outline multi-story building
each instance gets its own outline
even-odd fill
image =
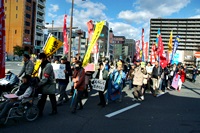
[[[74,30],[76,31],[72,31],[72,43],[71,50],[72,54],[70,55],[75,56],[75,54],[78,54],[79,44],[80,42],[80,55],[82,59],[86,51],[86,47],[87,43],[86,34],[84,31],[80,30]],[[62,41],[63,41],[63,27],[55,27],[52,29],[53,28],[48,28],[49,33],[53,34],[53,36],[54,36],[58,39]],[[63,46],[55,53],[58,55],[63,55]],[[67,31],[68,33],[70,32],[68,31]]]
[[[135,40],[133,39],[125,39],[125,41],[124,48],[125,46],[124,55],[123,53],[124,57],[130,57],[131,59],[132,60],[136,51],[135,46]]]
[[[39,29],[34,27],[36,27],[36,20],[38,26],[39,24],[38,22],[42,22],[44,21],[44,17],[43,15],[42,21],[38,21],[39,20],[38,17],[42,16],[38,9],[40,6],[42,10],[43,9],[42,14],[44,15],[44,8],[45,0],[6,0],[4,1],[5,9],[5,13],[6,17],[5,21],[6,29],[6,51],[9,55],[13,55],[13,47],[19,45],[17,46],[23,47],[25,51],[29,53],[33,53],[34,52],[34,48],[35,40],[39,38],[39,36],[42,36],[43,32],[37,36],[35,37],[36,30],[38,30]],[[36,11],[38,15],[39,13],[40,15],[41,16],[36,15]],[[43,26],[42,24],[40,25]]]
[[[199,49],[200,45],[200,18],[178,19],[168,19],[158,18],[154,18],[150,20],[150,34],[149,43],[151,47],[152,42],[155,42],[158,29],[160,29],[164,46],[165,50],[169,49],[168,48],[168,45],[170,33],[173,29],[173,40],[178,35],[180,36],[180,40],[178,48],[177,47],[178,50],[183,52],[183,58],[185,62],[193,61],[194,59],[194,53]]]
[[[44,44],[44,40],[45,42],[44,37],[43,30],[45,22],[45,8],[46,0],[37,0],[36,3],[35,8],[36,6],[36,18],[34,22],[35,22],[35,35],[34,48],[34,50],[35,48],[34,53],[38,53],[42,51],[41,50]]]
[[[113,36],[113,45],[112,43],[113,47],[113,58],[116,59],[121,58],[119,57],[124,58],[122,53],[124,46],[123,48],[125,41],[125,37],[123,36]]]

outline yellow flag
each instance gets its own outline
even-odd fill
[[[169,50],[168,48],[169,53],[173,52],[172,51],[173,43],[172,45],[173,33],[171,30],[169,42],[168,45]]]
[[[44,52],[47,56],[48,57],[55,53],[63,44],[63,42],[59,40],[52,36],[50,37],[49,38],[46,43],[46,44],[43,49]]]
[[[34,66],[34,70],[32,74],[33,77],[38,77],[38,72],[41,62],[42,61],[38,59],[38,61],[37,59]]]
[[[87,66],[87,65],[89,61],[90,55],[94,46],[96,43],[96,42],[100,35],[104,25],[104,21],[102,21],[98,23],[97,22],[94,33],[91,40],[90,44],[85,55],[82,66],[84,67]]]

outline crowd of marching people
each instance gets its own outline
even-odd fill
[[[38,58],[41,60],[40,68],[38,73],[39,83],[37,84],[38,92],[41,96],[39,102],[38,100],[37,106],[39,109],[39,115],[42,116],[46,101],[48,95],[50,100],[52,109],[49,115],[56,115],[58,112],[57,107],[69,101],[70,97],[72,97],[70,108],[72,113],[76,113],[77,110],[83,110],[82,98],[88,98],[91,91],[93,91],[93,87],[92,79],[97,79],[106,81],[105,87],[103,91],[98,91],[99,95],[99,101],[98,106],[105,107],[110,102],[117,100],[121,102],[123,97],[122,92],[128,82],[128,89],[132,91],[134,98],[133,100],[143,101],[145,99],[146,91],[151,92],[152,96],[156,97],[158,94],[162,94],[167,90],[174,90],[181,91],[182,85],[186,79],[187,67],[181,63],[177,64],[169,64],[163,68],[160,66],[159,61],[155,61],[153,65],[149,62],[141,62],[141,60],[135,60],[132,62],[126,62],[122,59],[118,59],[118,61],[109,61],[108,59],[104,59],[98,64],[98,68],[95,72],[87,71],[82,67],[82,63],[79,57],[73,57],[71,63],[64,56],[60,59],[55,62],[65,64],[65,69],[63,73],[65,74],[65,79],[55,79],[53,68],[51,64],[52,62],[44,53],[40,53]],[[22,75],[23,82],[15,93],[19,97],[16,99],[7,99],[2,105],[0,102],[0,119],[4,118],[14,102],[29,97],[32,92],[29,82],[32,74],[34,70],[34,63],[30,59],[30,55],[24,54],[24,64],[22,69],[20,73],[16,75],[10,71],[6,71],[6,75],[5,79],[10,83],[3,85],[1,83],[0,95],[2,95],[4,91],[10,91],[19,83],[19,79]],[[198,71],[194,65],[193,72],[192,82],[195,82]],[[70,91],[67,95],[67,92],[66,92],[68,84],[70,84]],[[58,97],[56,95],[58,91]]]

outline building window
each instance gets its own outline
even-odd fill
[[[30,3],[31,3],[31,0],[25,0]]]
[[[7,7],[5,7],[5,12],[7,9]]]
[[[17,34],[17,30],[15,30],[15,34]]]
[[[18,16],[18,14],[16,14],[16,19]]]
[[[26,6],[26,10],[31,11],[31,7],[30,6]]]
[[[30,30],[25,30],[26,35],[27,34],[30,34]]]
[[[5,0],[5,3],[7,3],[7,0]]]
[[[18,0],[15,1],[18,2]]]
[[[16,10],[18,10],[18,6],[16,6]]]
[[[27,22],[26,20],[25,24],[26,26],[30,26],[30,22]]]
[[[31,18],[30,14],[26,14],[26,18],[30,18],[29,19]]]

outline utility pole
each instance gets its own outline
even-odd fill
[[[70,28],[69,41],[69,46],[68,57],[68,61],[71,61],[71,50],[72,38],[72,34],[73,20],[73,12],[74,4],[74,0],[72,0],[72,6],[71,11],[70,24]]]

